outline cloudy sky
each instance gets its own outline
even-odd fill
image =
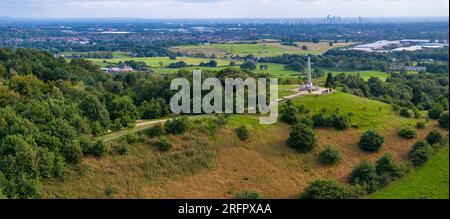
[[[70,18],[95,17],[121,17],[144,18],[285,18],[308,17],[323,17],[327,15],[347,17],[380,17],[430,16],[449,16],[449,0],[443,0],[0,0],[0,16],[27,17]]]

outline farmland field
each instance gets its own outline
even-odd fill
[[[343,70],[343,71],[332,69],[324,69],[322,70],[326,73],[330,72],[334,74],[332,75],[335,76],[338,74],[343,73],[346,75],[359,75],[363,80],[367,81],[371,77],[375,77],[383,81],[385,81],[389,76],[389,74],[385,72],[373,70],[367,71],[349,71]]]
[[[187,63],[185,64],[192,65],[198,65],[202,62],[208,62],[212,59],[197,58],[187,57],[177,57],[176,60],[172,60],[168,57],[128,57],[124,58],[104,59],[87,59],[99,65],[104,66],[110,64],[116,64],[120,62],[130,61],[128,60],[142,61],[152,68],[159,68],[161,63],[162,63],[163,66],[167,66],[171,63],[183,61]],[[216,61],[218,62],[218,66],[225,66],[229,65],[230,61],[218,59]]]
[[[252,44],[236,43],[214,44],[201,45],[185,46],[173,47],[169,49],[173,51],[185,53],[190,54],[198,54],[215,55],[219,57],[228,56],[245,56],[251,54],[255,56],[264,57],[275,56],[285,54],[320,54],[325,52],[329,49],[349,45],[342,43],[338,43],[331,46],[327,43],[323,42],[319,43],[312,43],[300,42],[295,44],[299,47],[290,46],[286,46],[279,43],[262,43]],[[301,46],[307,46],[308,50],[303,50]]]

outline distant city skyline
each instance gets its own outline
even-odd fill
[[[352,17],[449,17],[449,0],[443,0],[248,0],[244,1],[234,0],[93,0],[2,0],[0,4],[0,16],[35,18],[108,18],[113,17],[118,18],[122,17],[131,18],[218,18],[287,18],[308,17],[313,18],[330,16]]]

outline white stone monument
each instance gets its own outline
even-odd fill
[[[307,82],[305,85],[304,83],[301,85],[299,90],[302,91],[316,91],[320,89],[318,86],[314,86],[312,82],[312,78],[311,63],[309,55],[308,57],[308,61],[307,68],[308,66],[307,73]]]

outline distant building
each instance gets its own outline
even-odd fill
[[[448,44],[442,43],[431,43],[430,40],[414,39],[401,39],[403,40],[394,41],[382,40],[371,43],[354,46],[353,48],[350,48],[350,50],[353,50],[369,52],[390,52],[411,51],[416,51],[424,49],[436,49],[441,48],[448,47]]]
[[[394,66],[390,69],[393,70],[398,71],[402,70],[411,71],[418,71],[416,72],[422,71],[426,71],[427,69],[426,67],[420,66]]]
[[[117,67],[113,67],[103,68],[100,69],[108,73],[115,72],[130,72],[135,70],[131,67],[127,66],[124,67],[120,67],[122,68]]]
[[[367,44],[359,45],[358,45],[353,48],[354,50],[367,51],[377,51],[384,50],[392,48],[401,46],[401,42],[399,41],[394,41],[382,40],[380,41],[379,41]]]

